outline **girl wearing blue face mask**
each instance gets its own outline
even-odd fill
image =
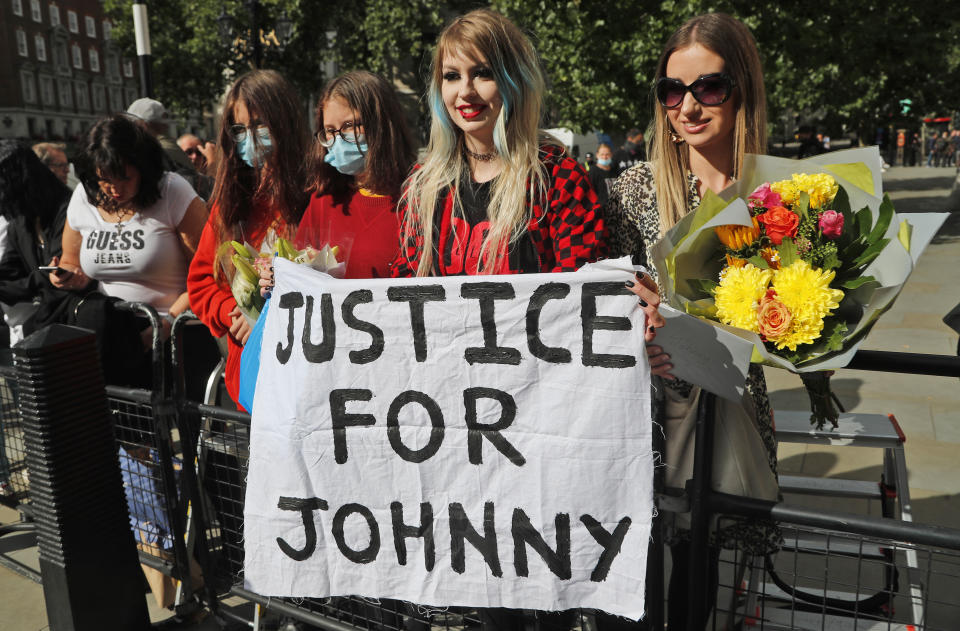
[[[296,241],[299,248],[308,245],[320,247],[327,243],[347,248],[348,252],[346,274],[348,278],[388,277],[389,266],[397,252],[397,238],[400,222],[396,210],[401,188],[415,158],[415,152],[403,111],[394,88],[382,77],[366,71],[344,73],[326,85],[320,98],[316,114],[316,132],[308,185],[311,198],[297,232]]]
[[[306,205],[304,159],[308,151],[309,135],[300,100],[290,83],[274,70],[256,70],[240,77],[226,94],[218,142],[219,155],[215,188],[210,200],[211,212],[189,271],[187,283],[191,309],[210,329],[215,336],[228,335],[228,354],[225,379],[228,393],[235,401],[238,394],[240,355],[252,328],[237,308],[229,286],[234,271],[227,250],[221,245],[233,240],[249,243],[256,248],[267,247],[279,236],[291,238]]]
[[[596,151],[596,161],[589,171],[590,180],[598,199],[601,204],[605,204],[609,196],[609,187],[613,182],[617,172],[612,167],[612,160],[613,152],[610,146],[605,143],[600,143]]]

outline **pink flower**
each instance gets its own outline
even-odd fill
[[[764,208],[770,208],[781,205],[782,201],[780,194],[772,190],[769,183],[765,183],[754,190],[748,198],[748,205],[751,209]]]
[[[832,210],[827,210],[820,214],[818,225],[821,231],[824,236],[833,239],[838,238],[842,232],[844,224],[844,216],[839,212]]]

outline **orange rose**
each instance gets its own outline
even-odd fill
[[[766,233],[775,245],[780,245],[784,237],[792,237],[796,236],[800,219],[798,215],[790,210],[782,206],[776,206],[757,216],[757,219],[766,226]]]
[[[758,305],[758,326],[760,334],[766,339],[774,339],[786,333],[792,321],[792,313],[783,303],[776,299],[776,293],[770,289]]]

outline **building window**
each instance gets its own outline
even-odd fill
[[[74,42],[71,47],[71,53],[72,57],[73,67],[77,69],[83,69],[82,58],[82,53],[81,49],[79,45]]]
[[[18,53],[20,56],[27,57],[29,56],[27,40],[26,34],[23,30],[18,28],[16,31],[16,36]]]
[[[123,76],[127,78],[132,78],[134,75],[133,62],[130,60],[125,60],[123,63]]]
[[[78,109],[87,110],[89,109],[89,101],[87,85],[82,81],[74,81],[74,87],[76,94],[76,100]]]
[[[61,24],[59,8],[56,4],[49,4],[49,14],[50,22],[51,26],[55,27]]]
[[[36,102],[36,89],[35,80],[32,72],[26,71],[21,71],[21,83],[24,102],[32,104]]]
[[[36,51],[36,58],[40,61],[47,61],[46,47],[46,43],[44,37],[40,34],[36,34],[34,38],[35,47]]]
[[[41,100],[44,105],[52,105],[55,103],[54,84],[53,78],[48,76],[41,76],[39,81],[40,87]]]
[[[100,112],[105,110],[106,105],[105,101],[104,86],[100,85],[91,85],[93,107],[95,111]]]
[[[106,67],[107,75],[112,78],[120,78],[120,67],[118,54],[108,54],[106,58]]]
[[[85,16],[86,35],[95,39],[96,35],[96,23],[93,17],[89,16]]]
[[[125,110],[123,102],[122,92],[120,88],[109,88],[109,98],[111,111],[121,111]]]
[[[91,72],[100,72],[99,56],[98,51],[92,47],[89,51],[89,64]]]
[[[42,22],[42,14],[40,4],[40,0],[30,0],[31,14],[33,21],[38,22]]]
[[[102,31],[104,40],[110,40],[112,32],[112,23],[108,20],[104,20],[102,23]]]
[[[70,10],[67,11],[68,23],[68,28],[71,33],[79,33],[78,19],[77,12]]]
[[[66,79],[60,79],[58,83],[59,103],[62,108],[70,108],[72,105],[72,99],[71,82]]]
[[[23,15],[23,11],[22,0],[12,0],[12,10],[14,15],[22,17]]]

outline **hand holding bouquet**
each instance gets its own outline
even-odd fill
[[[881,199],[879,157],[875,149],[857,149],[800,161],[748,155],[742,179],[718,195],[705,194],[700,207],[677,224],[655,248],[669,304],[709,320],[755,343],[754,360],[800,373],[810,394],[813,410],[811,421],[819,429],[829,420],[835,427],[838,415],[833,405],[826,371],[845,365],[878,317],[891,306],[924,246],[942,222],[942,216],[912,215],[910,222],[899,220],[887,195]],[[913,235],[911,224],[923,227]]]

